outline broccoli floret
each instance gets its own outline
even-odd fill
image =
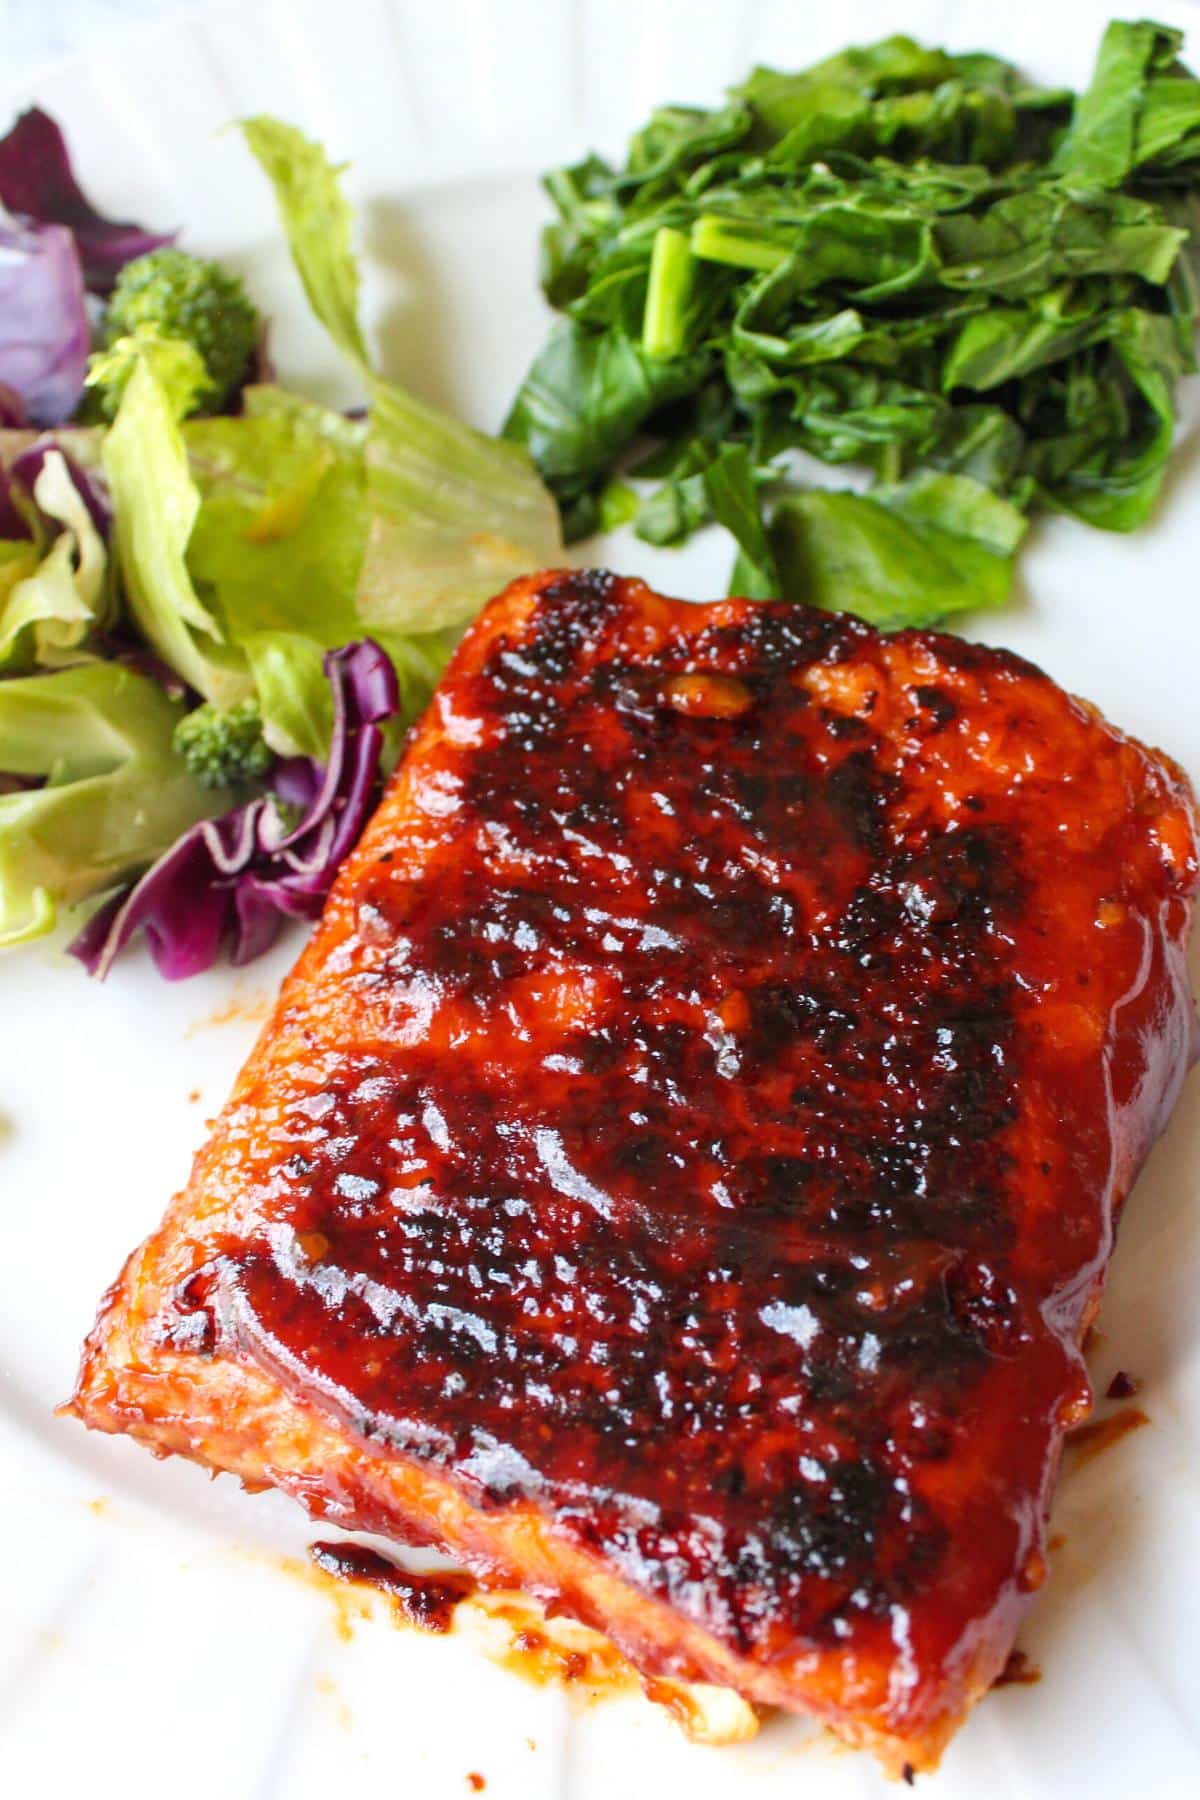
[[[250,698],[224,711],[209,703],[201,704],[182,718],[174,730],[173,746],[192,776],[205,788],[243,785],[260,780],[269,770],[275,758],[263,738],[261,714],[257,700]]]
[[[118,277],[103,320],[104,342],[109,346],[149,328],[160,337],[189,343],[202,358],[211,386],[204,398],[205,411],[220,411],[247,372],[259,334],[259,316],[237,276],[213,262],[198,259],[176,248],[163,248],[128,262]]]

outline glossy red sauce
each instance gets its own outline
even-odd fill
[[[323,1541],[312,1544],[308,1552],[317,1569],[338,1580],[365,1585],[385,1595],[405,1622],[428,1631],[444,1633],[450,1630],[457,1605],[477,1590],[473,1578],[457,1573],[419,1574],[401,1569],[395,1562],[368,1547],[349,1542]]]
[[[439,702],[446,735],[414,770],[403,820],[383,808],[317,940],[332,1023],[308,1024],[311,984],[297,996],[288,1059],[267,1066],[273,1125],[262,1135],[251,1094],[226,1124],[241,1146],[242,1228],[179,1294],[179,1311],[334,1411],[365,1443],[432,1463],[483,1509],[531,1501],[569,1538],[748,1658],[864,1651],[889,1663],[896,1717],[937,1689],[981,1620],[1008,1620],[1041,1577],[1043,1517],[1063,1422],[1087,1391],[1077,1338],[1111,1243],[1111,1209],[1178,1089],[1191,1044],[1179,943],[1195,869],[1186,800],[1172,776],[1015,657],[925,634],[886,641],[855,621],[786,606],[667,607],[604,577],[578,577],[544,593],[524,627],[459,660]]]
[[[485,1613],[504,1627],[508,1637],[504,1648],[488,1655],[531,1684],[586,1688],[590,1698],[625,1691],[636,1685],[638,1679],[630,1664],[607,1639],[592,1633],[575,1642],[557,1636],[533,1603],[518,1596],[488,1595],[480,1599]],[[402,1622],[440,1634],[452,1630],[458,1605],[480,1593],[472,1576],[458,1571],[421,1574],[401,1568],[394,1560],[366,1546],[346,1541],[317,1541],[308,1548],[313,1565],[335,1581],[365,1588],[385,1596]],[[694,1708],[677,1683],[659,1682],[645,1685],[648,1696],[666,1706],[681,1723],[693,1724]]]

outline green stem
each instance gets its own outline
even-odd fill
[[[695,221],[691,236],[691,249],[694,256],[701,259],[759,271],[771,271],[787,260],[790,252],[779,244],[741,233],[727,221],[715,215],[706,215]]]
[[[693,258],[688,237],[678,230],[665,226],[657,229],[652,248],[648,287],[643,319],[642,346],[646,355],[657,358],[672,357],[681,354],[685,343],[685,307],[690,289]]]

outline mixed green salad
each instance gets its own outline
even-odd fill
[[[1109,26],[1087,91],[1036,88],[997,56],[948,54],[897,36],[790,74],[759,67],[716,111],[670,106],[654,113],[617,168],[595,155],[546,178],[558,217],[544,232],[542,285],[560,318],[517,395],[500,441],[419,401],[374,368],[360,324],[352,213],[326,153],[292,126],[264,116],[240,123],[246,146],[270,181],[308,304],[354,372],[366,404],[347,416],[273,381],[264,321],[239,277],[163,235],[99,215],[79,187],[58,125],[35,109],[0,140],[0,945],[49,933],[64,907],[93,907],[71,949],[98,975],[139,932],[169,978],[262,953],[287,917],[313,917],[374,801],[407,722],[424,703],[468,619],[515,574],[562,560],[562,541],[628,521],[645,541],[673,545],[714,521],[736,540],[732,590],[846,608],[886,626],[921,625],[1007,597],[1017,547],[1034,510],[1051,506],[1107,529],[1131,530],[1153,510],[1171,449],[1178,378],[1196,364],[1200,85],[1180,63],[1181,35],[1148,22]],[[868,491],[805,481],[801,454],[861,469]]]
[[[59,128],[37,110],[22,116],[0,149],[0,409],[0,944],[24,943],[53,929],[61,908],[100,899],[71,948],[98,975],[139,931],[164,975],[179,978],[210,966],[225,948],[241,964],[269,947],[286,917],[313,917],[375,799],[405,722],[421,708],[469,617],[515,574],[562,559],[557,507],[523,453],[425,405],[372,368],[359,322],[351,211],[324,152],[292,127],[267,117],[242,121],[244,140],[271,182],[309,305],[355,371],[368,405],[359,416],[336,413],[273,383],[263,350],[264,324],[235,275],[137,227],[100,219],[77,188]]]

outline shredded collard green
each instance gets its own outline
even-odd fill
[[[1105,32],[1091,86],[1081,95],[1034,87],[999,57],[930,50],[903,36],[844,52],[797,74],[757,68],[718,111],[662,107],[633,139],[620,169],[593,155],[546,178],[558,218],[544,231],[542,286],[561,316],[515,399],[506,433],[528,449],[558,499],[571,537],[594,530],[630,492],[615,476],[645,478],[634,526],[651,543],[677,543],[714,518],[732,530],[740,547],[736,585],[861,611],[887,624],[916,622],[1004,599],[1025,516],[1049,506],[1113,530],[1136,528],[1155,506],[1171,447],[1176,382],[1195,365],[1194,228],[1200,152],[1200,85],[1178,61],[1181,34],[1149,23],[1116,23]],[[787,454],[867,467],[877,482],[869,497],[799,490]],[[899,577],[920,567],[922,594]]]

